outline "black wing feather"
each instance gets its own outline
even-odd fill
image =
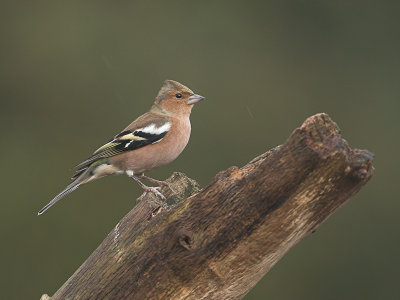
[[[158,134],[154,134],[137,130],[126,130],[122,132],[115,136],[115,138],[94,152],[91,157],[76,166],[75,168],[78,168],[77,173],[74,177],[75,178],[84,172],[90,165],[98,160],[103,158],[107,158],[129,151],[135,150],[144,147],[144,146],[158,142],[169,132],[165,131]],[[127,139],[131,135],[133,137]],[[135,139],[136,136],[139,139]]]

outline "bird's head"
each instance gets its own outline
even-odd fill
[[[176,115],[189,115],[194,104],[204,99],[205,97],[195,94],[192,90],[180,83],[172,80],[166,80],[163,85],[158,94],[154,103],[158,107],[167,112]]]

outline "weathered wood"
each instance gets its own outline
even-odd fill
[[[207,187],[199,191],[196,183],[182,174],[175,173],[169,180],[176,194],[169,193],[167,188],[163,191],[168,199],[168,204],[161,207],[152,194],[141,195],[139,202],[115,227],[102,243],[87,260],[55,294],[51,299],[221,299],[241,299],[290,248],[314,230],[372,177],[374,169],[372,165],[373,155],[366,150],[352,150],[342,138],[336,125],[326,114],[318,114],[307,119],[301,127],[295,130],[284,144],[257,157],[242,168],[232,167],[219,173]]]

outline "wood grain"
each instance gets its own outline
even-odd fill
[[[372,177],[374,170],[372,163],[373,155],[367,150],[352,150],[342,137],[336,124],[325,114],[318,114],[307,119],[301,127],[295,130],[285,143],[257,157],[242,168],[232,167],[217,174],[208,186],[200,191],[196,182],[180,173],[175,173],[168,179],[176,194],[166,188],[162,191],[167,197],[167,203],[162,204],[151,194],[142,194],[137,205],[119,222],[102,243],[56,293],[51,299],[223,299],[241,299],[271,268],[290,248],[314,230],[353,195]]]

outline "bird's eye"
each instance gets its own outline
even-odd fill
[[[177,97],[175,98],[182,98],[182,94],[178,93],[174,95]]]

